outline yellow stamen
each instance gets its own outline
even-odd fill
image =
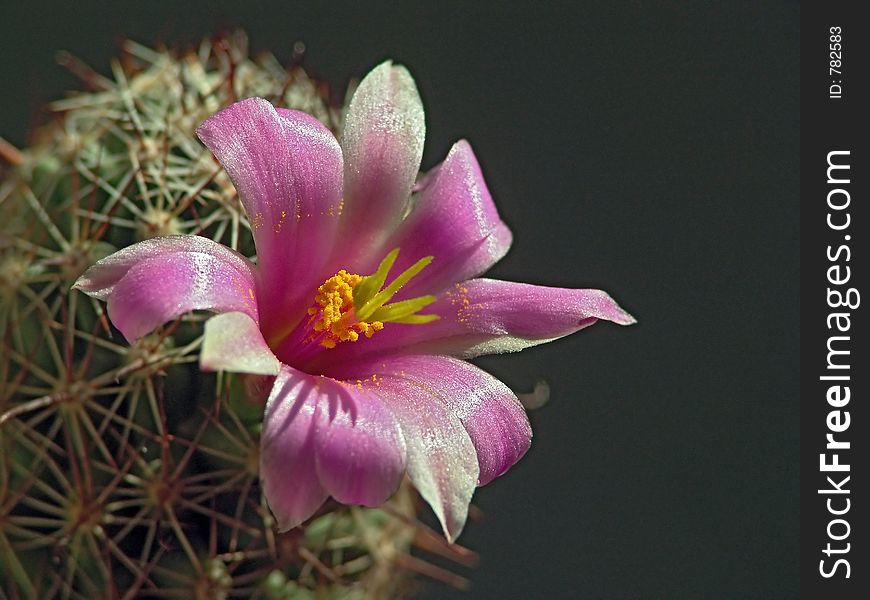
[[[342,342],[357,342],[361,334],[369,339],[378,331],[383,330],[385,322],[416,323],[426,323],[439,318],[436,314],[418,315],[417,312],[435,300],[435,296],[429,295],[387,304],[388,300],[432,261],[432,256],[423,258],[399,275],[384,289],[386,278],[399,253],[399,249],[395,249],[386,256],[375,273],[366,277],[341,270],[318,288],[313,306],[307,310],[312,319],[312,328],[315,333],[323,335],[320,346],[330,349]]]

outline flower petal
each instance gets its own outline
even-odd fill
[[[102,259],[90,267],[73,285],[73,289],[78,289],[95,298],[105,301],[111,294],[115,286],[127,273],[131,267],[144,260],[178,252],[193,252],[209,254],[225,262],[231,267],[242,273],[250,273],[249,277],[253,280],[251,263],[240,254],[223,245],[205,237],[193,235],[172,235],[152,238],[129,246]]]
[[[276,375],[282,366],[264,340],[256,322],[247,314],[240,312],[227,312],[210,318],[205,324],[203,344],[200,356],[200,365],[202,369],[210,371],[222,370],[234,372],[267,375]]]
[[[251,270],[239,270],[236,265],[214,255],[201,252],[174,252],[147,258],[132,265],[127,272],[111,289],[108,299],[108,315],[129,342],[148,333],[158,326],[191,310],[202,309],[217,312],[241,311],[255,321],[259,318]]]
[[[468,433],[475,447],[480,470],[478,485],[485,485],[508,470],[526,453],[530,446],[532,433],[526,412],[511,389],[490,374],[467,362],[455,358],[436,356],[405,356],[389,360],[388,364],[392,372],[414,373],[413,377],[423,385],[437,391],[437,395],[460,420]]]
[[[378,390],[398,420],[407,441],[408,455],[408,474],[416,489],[433,509],[441,524],[446,537],[451,542],[456,539],[464,527],[470,502],[479,474],[479,469],[474,453],[474,446],[459,420],[445,407],[411,382],[395,378],[386,378]]]
[[[397,489],[406,466],[406,448],[404,438],[392,414],[377,396],[363,387],[340,382],[327,378],[318,378],[317,390],[320,395],[319,429],[316,441],[317,455],[317,471],[322,485],[337,500],[346,504],[381,505]]]
[[[295,527],[313,515],[329,495],[321,484],[316,472],[316,454],[315,447],[317,402],[309,400],[315,383],[309,378],[301,377],[297,371],[285,366],[277,376],[266,406],[261,437],[260,468],[260,479],[264,495],[277,521],[279,531],[285,531]]]
[[[415,353],[443,354],[463,358],[517,351],[568,335],[604,319],[622,325],[634,324],[634,318],[619,307],[609,295],[601,290],[556,288],[480,278],[457,284],[445,292],[423,312],[441,316],[438,320],[423,324],[409,324],[389,323],[373,337],[353,344],[341,344],[318,355],[306,368],[319,369],[333,375],[331,369],[343,362],[391,354],[413,347]]]
[[[422,156],[425,133],[425,123],[422,102],[413,79],[404,67],[392,65],[388,60],[375,68],[360,82],[350,102],[341,143],[345,158],[344,188],[347,201],[343,223],[353,235],[354,250],[348,252],[346,256],[362,255],[378,246],[404,216],[407,203],[418,172]]]
[[[635,319],[618,306],[610,296],[602,290],[558,288],[486,279],[475,279],[456,285],[442,296],[431,311],[443,317],[434,323],[433,330],[443,329],[424,333],[435,345],[449,349],[449,353],[467,358],[485,354],[493,354],[517,351],[566,336],[603,319],[622,325],[635,324]],[[439,334],[441,339],[432,339]]]
[[[266,497],[283,530],[292,527],[311,516],[326,496],[331,495],[343,504],[381,505],[397,488],[405,468],[405,442],[391,411],[387,409],[373,392],[358,386],[300,372],[284,365],[276,381],[266,409],[262,442],[262,478]],[[296,489],[303,488],[301,500],[296,498]],[[289,473],[283,472],[285,462]]]
[[[343,164],[341,149],[331,132],[315,118],[299,111],[277,110],[263,98],[250,98],[236,103],[209,118],[197,130],[197,134],[223,165],[236,187],[249,219],[256,244],[261,274],[268,283],[259,298],[268,325],[271,320],[286,321],[286,312],[300,302],[300,294],[310,294],[334,241],[334,232],[341,209],[342,174]]]
[[[479,469],[474,446],[460,419],[438,395],[440,390],[428,385],[428,378],[417,373],[398,371],[394,373],[378,364],[356,365],[358,374],[367,378],[359,384],[376,393],[393,414],[404,436],[407,449],[407,472],[412,482],[421,495],[431,506],[442,525],[446,537],[453,542],[465,525],[469,504],[479,476]],[[366,368],[374,369],[370,375],[364,375]]]
[[[377,373],[377,382],[382,382],[386,376],[403,378],[445,405],[453,415],[459,419],[466,430],[474,446],[480,471],[478,485],[485,485],[504,473],[520,459],[530,447],[532,432],[526,413],[516,396],[504,383],[470,363],[451,357],[425,355],[401,355],[382,360],[361,361],[346,366],[344,373]]]
[[[462,281],[482,274],[506,254],[512,241],[511,232],[500,218],[485,182],[476,158],[468,142],[461,140],[454,145],[443,162],[427,174],[412,212],[402,223],[396,232],[383,247],[388,250],[399,246],[401,251],[394,267],[395,272],[400,272],[424,256],[434,255],[434,261],[409,283],[401,292],[401,297],[412,297],[425,293],[437,293],[457,281]]]

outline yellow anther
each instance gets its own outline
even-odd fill
[[[371,338],[376,331],[382,330],[384,326],[383,322],[379,321],[374,321],[370,323],[366,322],[358,322],[354,325],[359,332],[363,334],[367,338]]]
[[[306,311],[312,318],[311,328],[322,337],[320,345],[325,348],[334,348],[339,342],[358,342],[361,334],[368,338],[384,328],[384,322],[425,323],[437,319],[438,315],[417,315],[418,311],[435,300],[435,296],[423,296],[390,304],[386,302],[412,278],[431,262],[432,256],[422,259],[400,274],[388,286],[383,287],[390,269],[399,254],[397,248],[387,255],[375,274],[365,277],[342,270],[325,281],[318,289],[314,299],[315,304]]]

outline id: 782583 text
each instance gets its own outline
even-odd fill
[[[829,98],[834,99],[838,99],[842,97],[843,87],[843,36],[842,27],[838,26],[833,26],[829,28],[829,76],[830,80],[829,91]]]

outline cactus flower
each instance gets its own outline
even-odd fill
[[[620,324],[635,322],[604,291],[585,289],[563,289],[478,278],[508,251],[512,235],[499,217],[471,148],[466,141],[457,142],[440,165],[418,179],[425,132],[423,107],[413,79],[405,69],[384,62],[360,83],[349,106],[341,142],[318,120],[302,112],[277,108],[259,97],[239,101],[209,118],[196,132],[230,176],[246,212],[257,251],[255,262],[208,238],[183,235],[157,237],[132,245],[94,264],[74,286],[107,303],[110,320],[130,342],[188,311],[202,309],[217,313],[205,322],[200,362],[203,369],[275,376],[263,419],[260,460],[261,487],[282,531],[308,519],[329,496],[344,504],[380,505],[395,491],[405,473],[433,509],[450,541],[463,529],[473,491],[507,471],[529,449],[531,430],[524,409],[508,387],[466,360],[482,354],[510,352],[559,338],[604,319]]]

